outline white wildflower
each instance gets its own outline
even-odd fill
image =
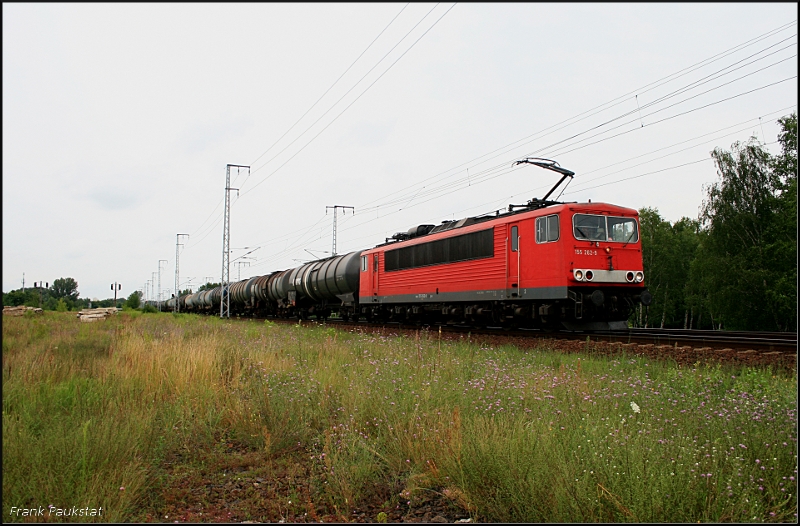
[[[640,408],[636,403],[632,401],[630,404],[631,408],[634,413],[640,413]]]

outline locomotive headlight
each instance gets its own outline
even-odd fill
[[[584,274],[582,270],[575,270],[574,272],[574,276],[576,280],[581,281],[583,280]]]
[[[585,277],[586,281],[592,281],[593,277],[593,273],[591,270],[587,270],[585,273]]]
[[[635,278],[634,274],[632,271],[628,271],[626,274],[626,280],[629,282],[633,282]]]
[[[643,281],[643,272],[639,271],[635,273],[635,281],[638,283]]]

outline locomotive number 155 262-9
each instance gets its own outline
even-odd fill
[[[575,249],[575,254],[578,255],[597,255],[598,251],[597,250],[589,249]]]

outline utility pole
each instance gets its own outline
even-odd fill
[[[332,206],[326,206],[326,213],[327,215],[327,209],[333,208],[334,212],[333,227],[333,239],[332,254],[333,256],[337,255],[336,247],[337,237],[337,209],[342,208],[344,214],[346,209],[352,209],[354,215],[354,207],[351,206],[335,205]]]
[[[251,262],[247,261],[239,261],[235,263],[238,267],[238,281],[241,281],[241,267],[242,265],[246,265],[249,266]]]
[[[114,292],[114,306],[116,309],[117,305],[117,291],[122,289],[121,288],[121,284],[116,283],[115,281],[111,286],[111,288]]]
[[[246,168],[249,176],[250,167],[241,165],[228,164],[226,168],[225,203],[223,233],[221,291],[221,295],[220,318],[230,317],[229,273],[230,261],[230,190],[236,190],[238,196],[238,189],[230,188],[230,171],[231,167],[237,167],[237,174],[242,168]]]
[[[25,274],[23,271],[22,288],[23,297],[24,299],[25,287]]]
[[[179,312],[180,303],[179,300],[180,296],[179,275],[179,247],[183,245],[179,243],[180,236],[184,236],[188,238],[190,234],[182,234],[178,233],[180,234],[176,234],[176,257],[175,280],[175,312]]]
[[[158,310],[161,311],[162,296],[161,289],[161,269],[162,271],[161,263],[163,262],[168,263],[168,260],[159,260],[158,263]]]
[[[158,297],[157,297],[155,289],[156,285],[156,277],[157,273],[160,277],[160,269],[159,272],[152,272],[151,275],[151,296],[152,296],[151,300],[158,301]]]
[[[34,282],[34,288],[37,288],[39,291],[39,300],[40,298],[39,304],[39,308],[42,308],[42,283],[40,282],[39,281],[37,286],[37,282]],[[49,282],[46,282],[44,288],[49,288]]]

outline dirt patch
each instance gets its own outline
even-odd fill
[[[299,447],[278,456],[250,450],[245,446],[231,442],[224,442],[214,451],[183,452],[167,460],[164,477],[149,509],[142,510],[136,519],[143,522],[176,523],[259,523],[346,522],[375,523],[384,519],[388,522],[418,522],[451,523],[469,518],[469,513],[439,491],[433,489],[417,494],[410,500],[400,499],[401,487],[388,484],[374,486],[368,497],[348,511],[337,509],[329,503],[314,485],[313,467],[308,459],[312,454]]]

